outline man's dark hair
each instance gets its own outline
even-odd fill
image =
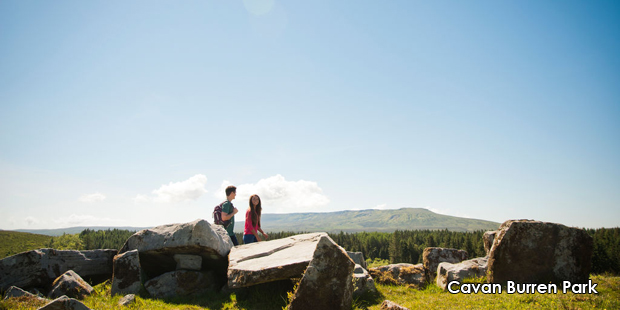
[[[236,193],[236,187],[231,185],[227,187],[225,191],[227,197],[231,195],[230,194],[234,192]]]

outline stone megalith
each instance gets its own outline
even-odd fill
[[[329,236],[321,236],[318,242],[312,259],[305,272],[291,301],[288,306],[288,310],[319,309],[350,309],[352,305],[353,286],[352,275],[355,264],[347,254],[345,250],[334,242]]]
[[[40,249],[17,254],[0,260],[0,291],[6,291],[10,286],[15,286],[27,289],[37,287],[42,288],[50,286],[53,281],[68,270],[72,270],[81,275],[81,277],[97,282],[109,279],[112,274],[112,264],[113,258],[117,251],[113,249],[108,249],[81,251],[46,249]]]
[[[94,289],[77,274],[73,270],[69,270],[60,276],[53,282],[51,291],[47,297],[54,298],[58,298],[65,295],[71,298],[75,298],[81,300],[93,293]]]
[[[198,255],[202,257],[202,270],[221,270],[224,279],[227,263],[227,256],[233,245],[224,228],[219,225],[212,225],[204,220],[197,220],[187,223],[165,225],[140,231],[130,237],[125,243],[119,252],[121,254],[133,250],[138,250],[141,268],[149,279],[156,277],[165,273],[177,270],[177,263],[174,258],[175,254],[183,254]]]
[[[528,220],[508,220],[501,225],[489,255],[487,279],[489,283],[497,283],[504,284],[508,281],[513,281],[517,283],[549,283],[562,284],[562,281],[569,281],[573,283],[587,283],[589,276],[593,246],[593,239],[584,230],[565,226],[560,224]]]
[[[430,283],[435,280],[438,265],[442,262],[457,263],[468,259],[468,254],[466,251],[462,250],[447,248],[432,247],[424,248],[423,255],[423,263],[425,271],[426,277],[426,281]]]
[[[228,283],[228,288],[237,288],[246,287],[258,284],[301,277],[313,258],[318,243],[321,238],[328,235],[325,233],[311,233],[307,234],[297,235],[286,238],[242,245],[233,248],[229,254]]]
[[[112,281],[111,295],[122,294],[138,294],[143,282],[138,250],[131,250],[115,256],[114,259],[114,269]]]
[[[444,262],[440,263],[437,270],[436,284],[445,291],[447,289],[447,285],[452,281],[458,281],[462,283],[463,280],[469,278],[477,278],[486,276],[488,263],[488,257],[480,257],[455,264]]]

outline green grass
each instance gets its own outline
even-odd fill
[[[390,300],[410,309],[557,309],[620,309],[620,277],[605,275],[597,275],[590,278],[596,283],[599,294],[579,295],[570,293],[566,294],[516,294],[510,295],[504,292],[498,295],[484,294],[452,294],[445,292],[435,285],[430,285],[422,290],[413,289],[402,286],[376,284],[379,294],[373,295],[368,294],[354,300],[354,309],[380,309],[381,302],[386,299]],[[214,292],[197,297],[161,300],[137,297],[136,303],[125,309],[159,309],[166,310],[179,309],[183,310],[204,309],[229,309],[258,310],[281,309],[286,306],[287,290],[292,290],[292,284],[284,281],[269,285],[242,290],[230,294]],[[88,307],[99,310],[116,309],[121,296],[109,296],[110,286],[108,282],[95,287],[95,293],[83,301]],[[0,309],[15,309],[24,310],[37,309],[43,305],[31,299],[20,298],[0,302]],[[480,279],[473,281],[480,283]]]
[[[0,231],[0,259],[23,252],[35,249],[46,248],[52,238],[51,236],[9,231]]]

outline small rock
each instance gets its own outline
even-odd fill
[[[437,270],[438,265],[442,262],[457,263],[468,259],[468,254],[466,251],[462,250],[447,248],[432,247],[424,248],[423,255],[423,263],[426,274],[426,281],[429,283],[434,282]]]
[[[56,279],[53,284],[52,289],[48,296],[51,298],[57,298],[65,295],[72,298],[82,299],[92,293],[95,290],[77,274],[73,270],[69,270]]]
[[[37,310],[92,310],[86,306],[81,302],[75,299],[66,296],[62,296],[52,301],[46,305]]]
[[[384,300],[380,307],[381,310],[409,310],[408,308],[401,306],[393,302],[388,300]]]
[[[14,286],[13,286],[9,288],[5,294],[4,299],[5,301],[9,298],[13,298],[25,296],[31,297],[35,297],[39,298],[39,297],[18,287]]]
[[[362,252],[351,252],[347,251],[348,256],[357,264],[361,266],[362,268],[367,269],[367,264],[364,258],[364,256]]]
[[[120,299],[118,305],[121,306],[127,306],[133,304],[135,301],[135,294],[129,294]]]
[[[455,264],[444,262],[440,263],[437,270],[436,284],[445,291],[449,283],[453,281],[458,281],[462,283],[463,280],[469,278],[477,278],[486,276],[488,263],[488,257],[481,257]]]

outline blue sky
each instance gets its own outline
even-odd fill
[[[615,1],[473,1],[393,1],[389,2],[349,1],[6,1],[0,1],[0,229],[51,228],[88,225],[147,226],[211,218],[212,207],[224,199],[223,188],[230,183],[239,186],[236,207],[245,211],[250,194],[260,194],[265,213],[321,212],[354,209],[421,207],[445,214],[503,222],[509,219],[526,218],[582,227],[613,227],[620,226],[620,4]]]

